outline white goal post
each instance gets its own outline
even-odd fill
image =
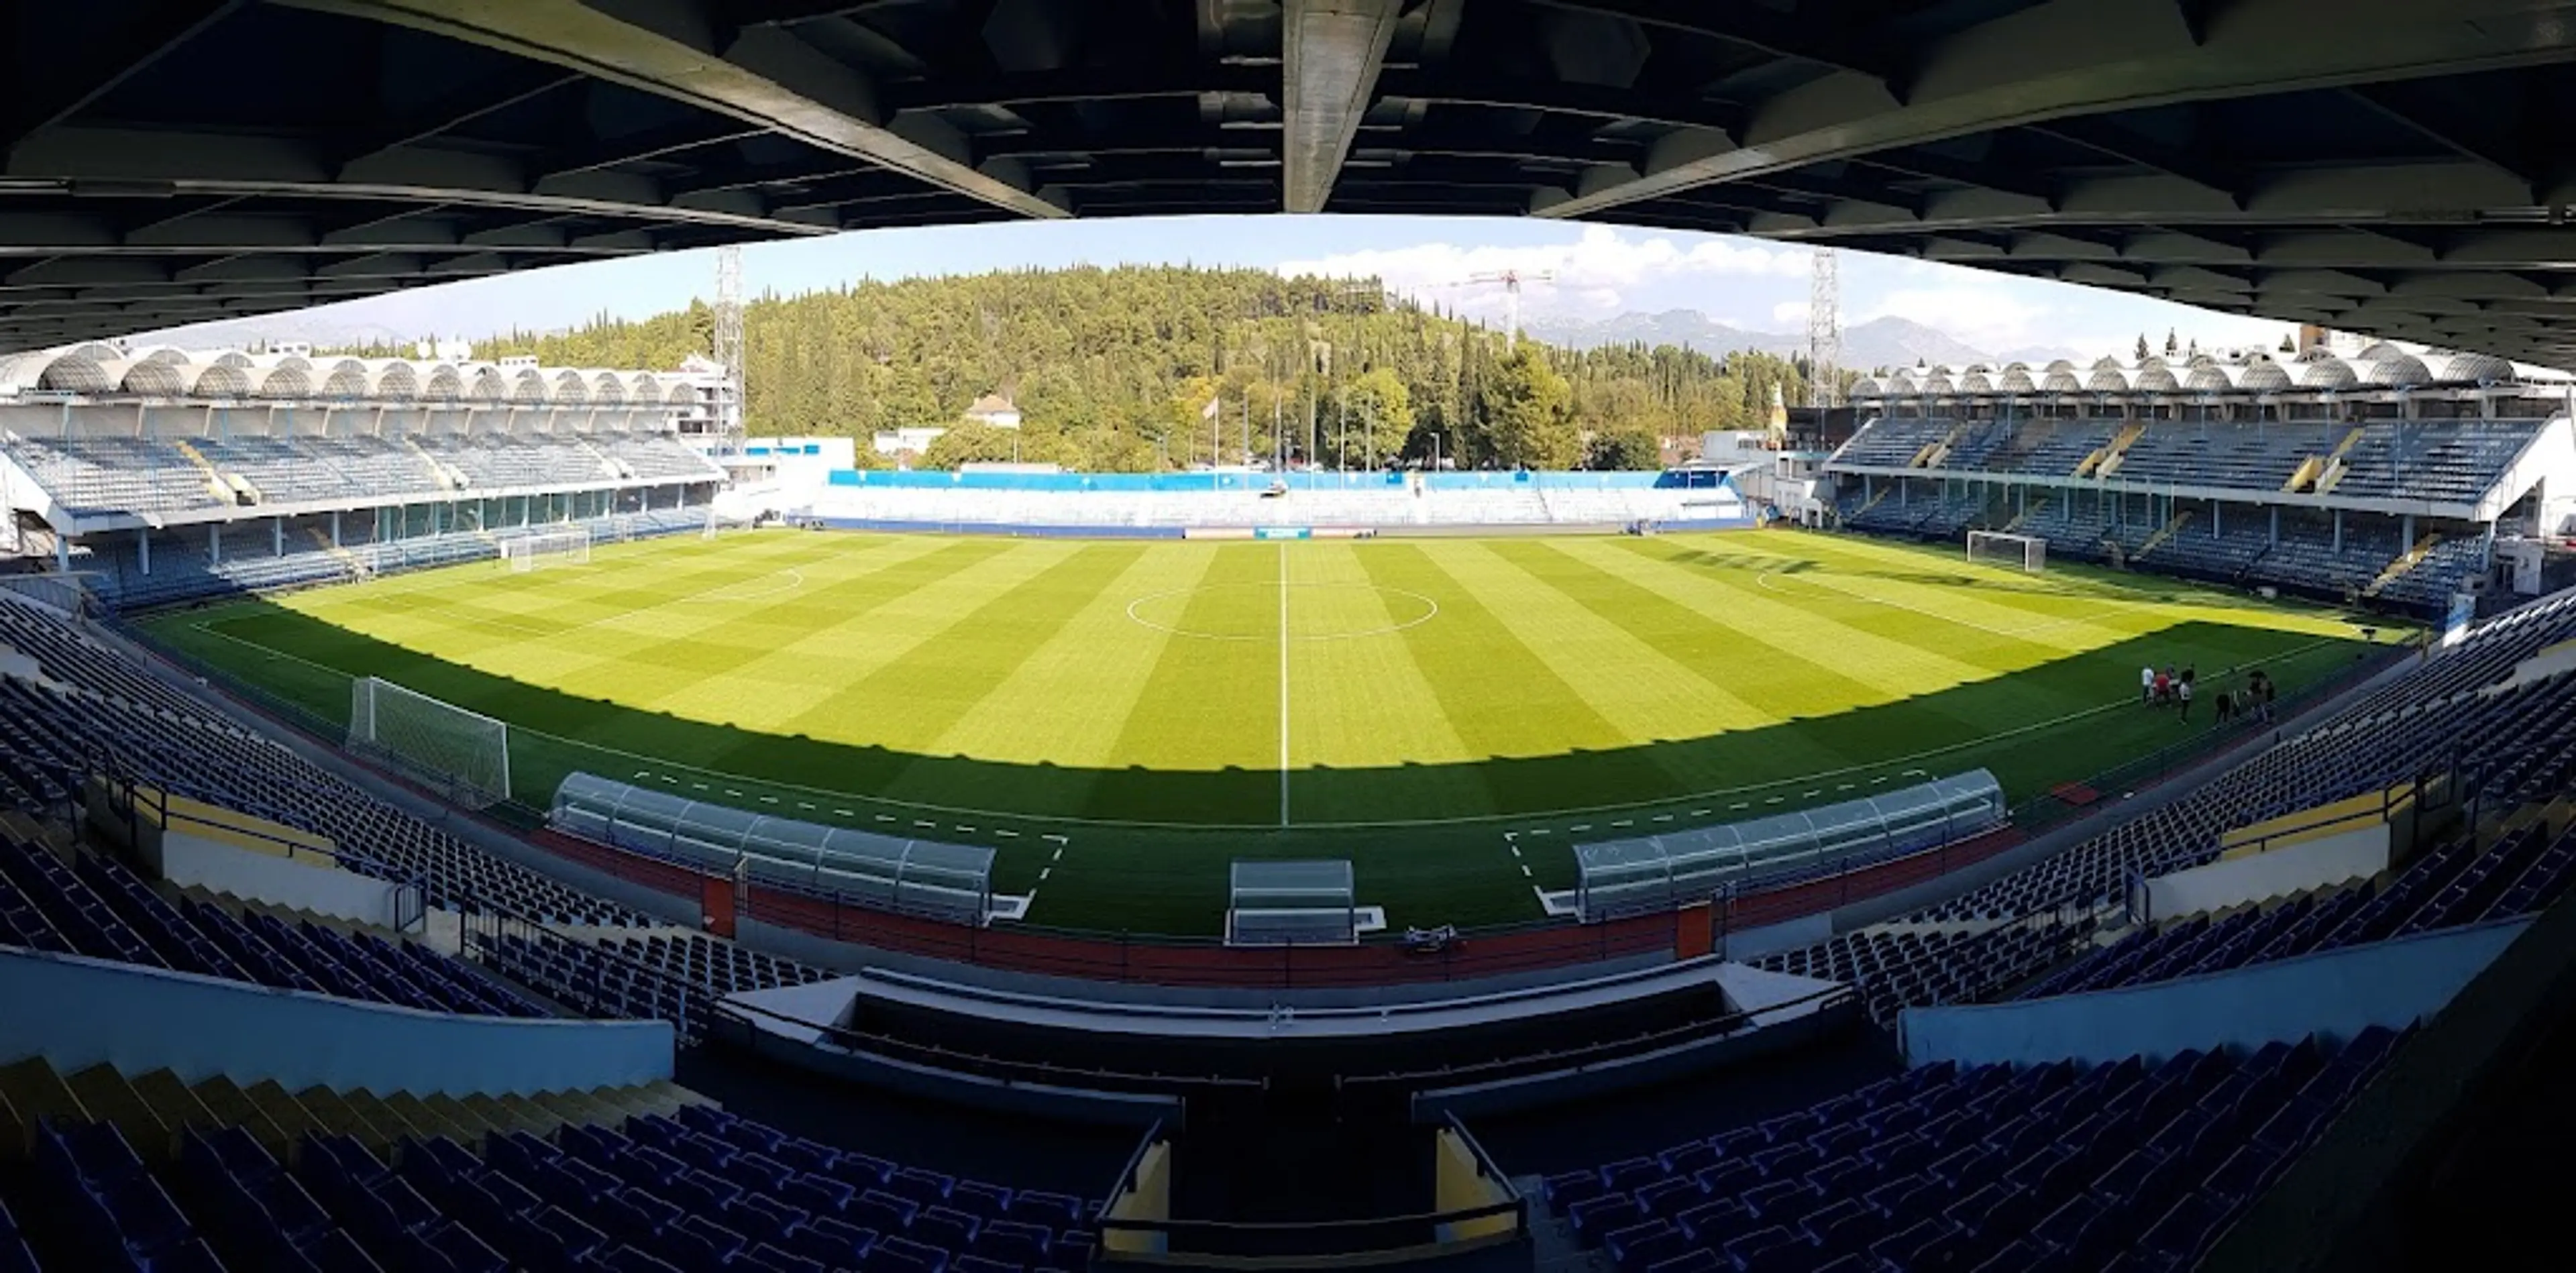
[[[532,532],[500,541],[500,559],[515,573],[523,573],[552,564],[588,564],[591,559],[592,535],[586,527]]]
[[[480,808],[509,799],[510,792],[507,724],[372,676],[354,680],[347,748],[354,753],[391,764],[439,789],[454,803]]]
[[[2042,537],[2010,533],[1971,530],[1967,534],[1967,557],[1972,562],[1984,562],[2017,567],[2035,573],[2045,569],[2047,541]]]

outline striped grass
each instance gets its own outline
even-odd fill
[[[2019,798],[2084,777],[2207,728],[2133,707],[2140,665],[2197,666],[2210,690],[2257,664],[2291,687],[2350,662],[2364,647],[2349,615],[2143,578],[2062,567],[2037,575],[1963,562],[1956,551],[1775,531],[1662,537],[1258,543],[1020,540],[778,532],[600,547],[590,565],[513,574],[489,562],[156,616],[157,637],[329,723],[346,719],[349,677],[377,675],[511,722],[516,795],[538,806],[576,768],[771,812],[998,847],[997,885],[1035,895],[1034,920],[1071,926],[1202,933],[1216,926],[1226,862],[1238,856],[1351,857],[1364,895],[1400,924],[1536,918],[1535,889],[1570,883],[1570,843],[1725,820],[1985,765]]]

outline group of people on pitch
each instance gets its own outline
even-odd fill
[[[2220,688],[2214,703],[2216,722],[2223,724],[2245,717],[2270,722],[2277,689],[2265,672],[2255,668],[2242,689]],[[2195,695],[2196,668],[2188,664],[2179,670],[2149,666],[2141,668],[2142,701],[2150,707],[2177,706],[2180,720],[2188,722]]]

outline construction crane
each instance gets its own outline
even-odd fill
[[[1521,289],[1524,282],[1548,284],[1555,282],[1557,276],[1555,270],[1522,271],[1515,268],[1477,273],[1463,279],[1434,286],[1456,287],[1501,284],[1505,289],[1507,301],[1506,316],[1506,332],[1507,350],[1516,347],[1517,333],[1519,325]]]

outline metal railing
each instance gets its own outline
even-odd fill
[[[244,839],[272,847],[275,855],[286,860],[319,864],[387,882],[388,910],[395,932],[412,932],[425,924],[430,885],[426,872],[406,869],[339,845],[328,848],[276,834],[245,822],[172,809],[167,791],[101,765],[91,770],[106,791],[109,811],[123,821],[128,844],[137,843],[144,816],[165,832],[211,832],[213,840]],[[218,813],[236,813],[212,802],[192,801]]]

